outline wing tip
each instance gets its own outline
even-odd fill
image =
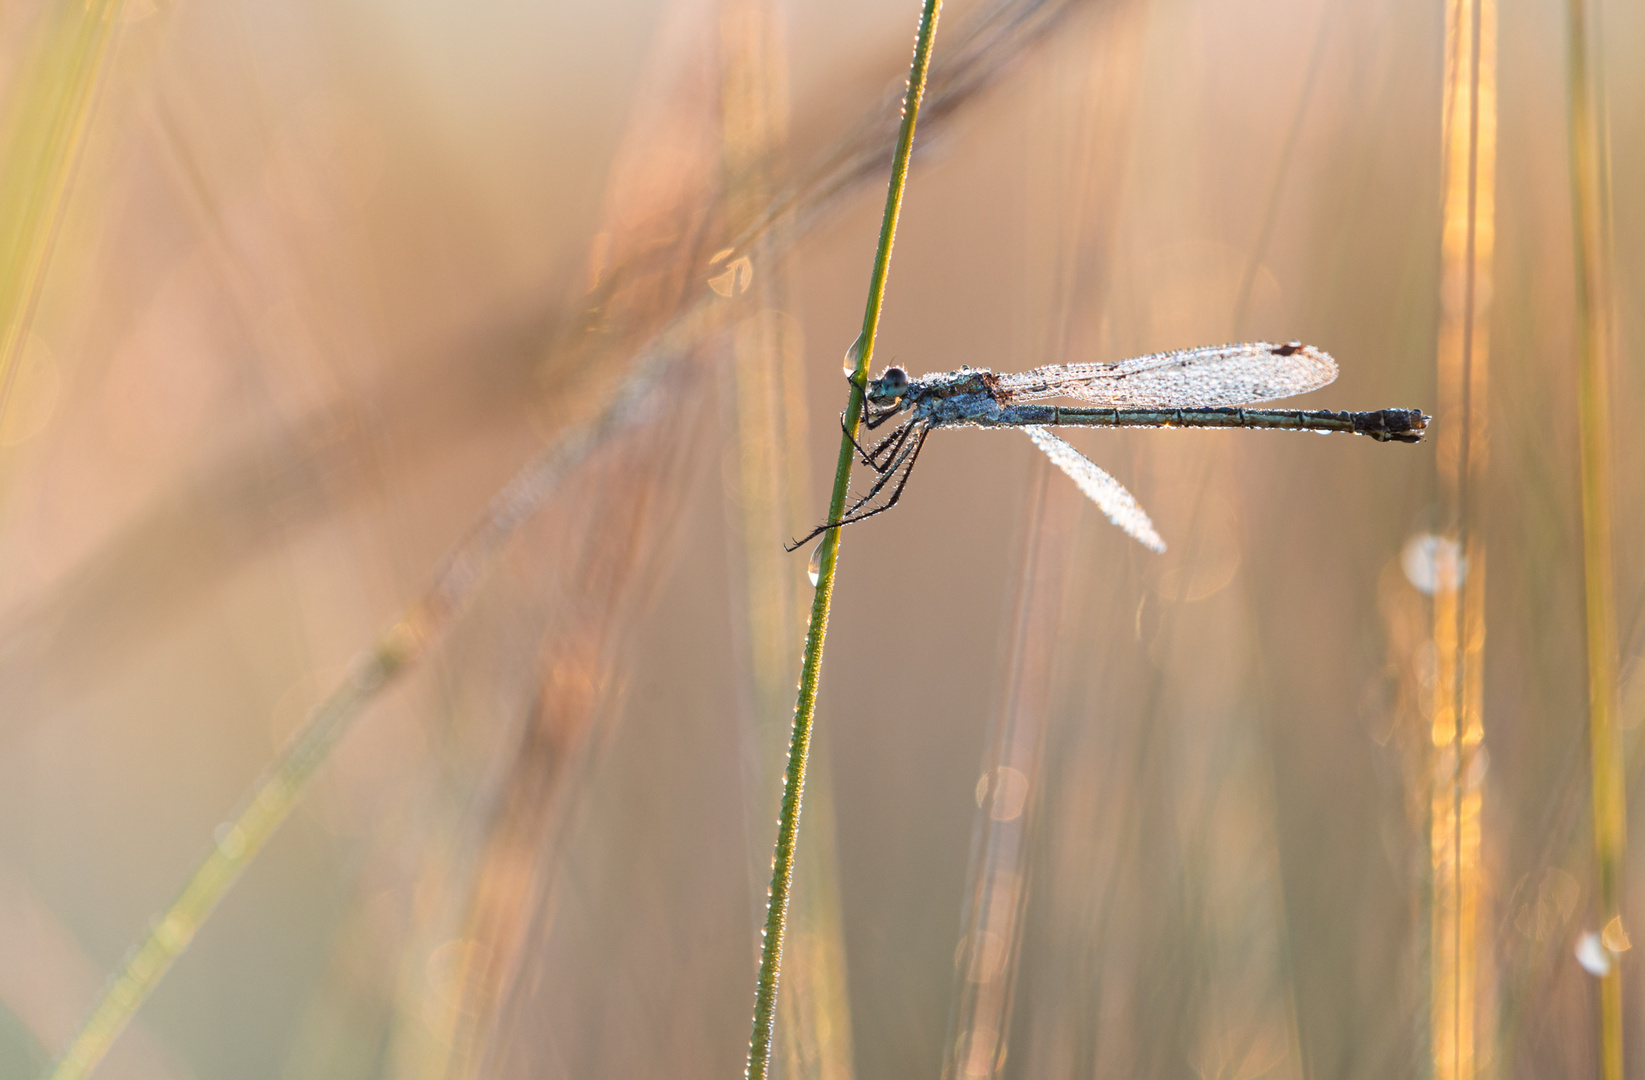
[[[1320,347],[1303,343],[1298,339],[1282,343],[1262,342],[1258,345],[1273,355],[1284,357],[1299,355],[1318,362],[1327,367],[1334,373],[1338,371],[1337,361],[1327,351]]]

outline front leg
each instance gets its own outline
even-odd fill
[[[867,492],[844,511],[840,520],[820,525],[805,536],[785,545],[785,550],[792,552],[822,533],[866,519],[895,506],[907,483],[922,446],[933,427],[912,421],[899,432],[904,438],[876,481]],[[884,505],[876,507],[870,506],[875,497],[895,479],[896,485]]]
[[[864,421],[864,427],[873,431],[890,419],[903,411],[903,406],[899,404],[887,407],[882,411],[874,413]]]
[[[863,463],[871,467],[875,467],[868,450],[864,448],[847,426],[847,413],[843,411],[839,415],[839,421],[842,432],[851,442],[853,446],[857,451]]]

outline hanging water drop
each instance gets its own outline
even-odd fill
[[[814,548],[809,558],[808,569],[808,576],[813,587],[818,584],[820,577],[823,553],[823,548],[827,539],[825,535],[824,540],[820,540]]]
[[[848,378],[855,376],[863,342],[863,338],[861,332],[845,352],[842,365],[844,373]]]

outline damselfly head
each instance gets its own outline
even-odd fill
[[[909,379],[905,370],[896,366],[887,368],[879,377],[870,381],[866,396],[869,402],[876,405],[889,405],[906,393],[909,385]]]

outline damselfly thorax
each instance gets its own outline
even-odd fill
[[[1157,552],[1166,547],[1141,507],[1125,488],[1070,445],[1045,429],[1056,426],[1249,428],[1366,435],[1378,441],[1420,442],[1431,418],[1417,409],[1388,409],[1366,412],[1249,409],[1247,405],[1290,397],[1322,387],[1335,379],[1338,367],[1326,352],[1297,342],[1280,344],[1255,342],[1151,354],[1109,364],[1052,365],[1014,374],[969,368],[912,378],[901,367],[890,367],[864,387],[864,427],[872,431],[896,420],[896,428],[869,448],[856,443],[863,462],[879,474],[869,490],[846,509],[839,521],[827,522],[790,546],[790,551],[823,532],[887,511],[898,502],[928,435],[939,427],[1018,427],[1124,531]],[[1056,397],[1088,402],[1084,407],[1041,403]]]

